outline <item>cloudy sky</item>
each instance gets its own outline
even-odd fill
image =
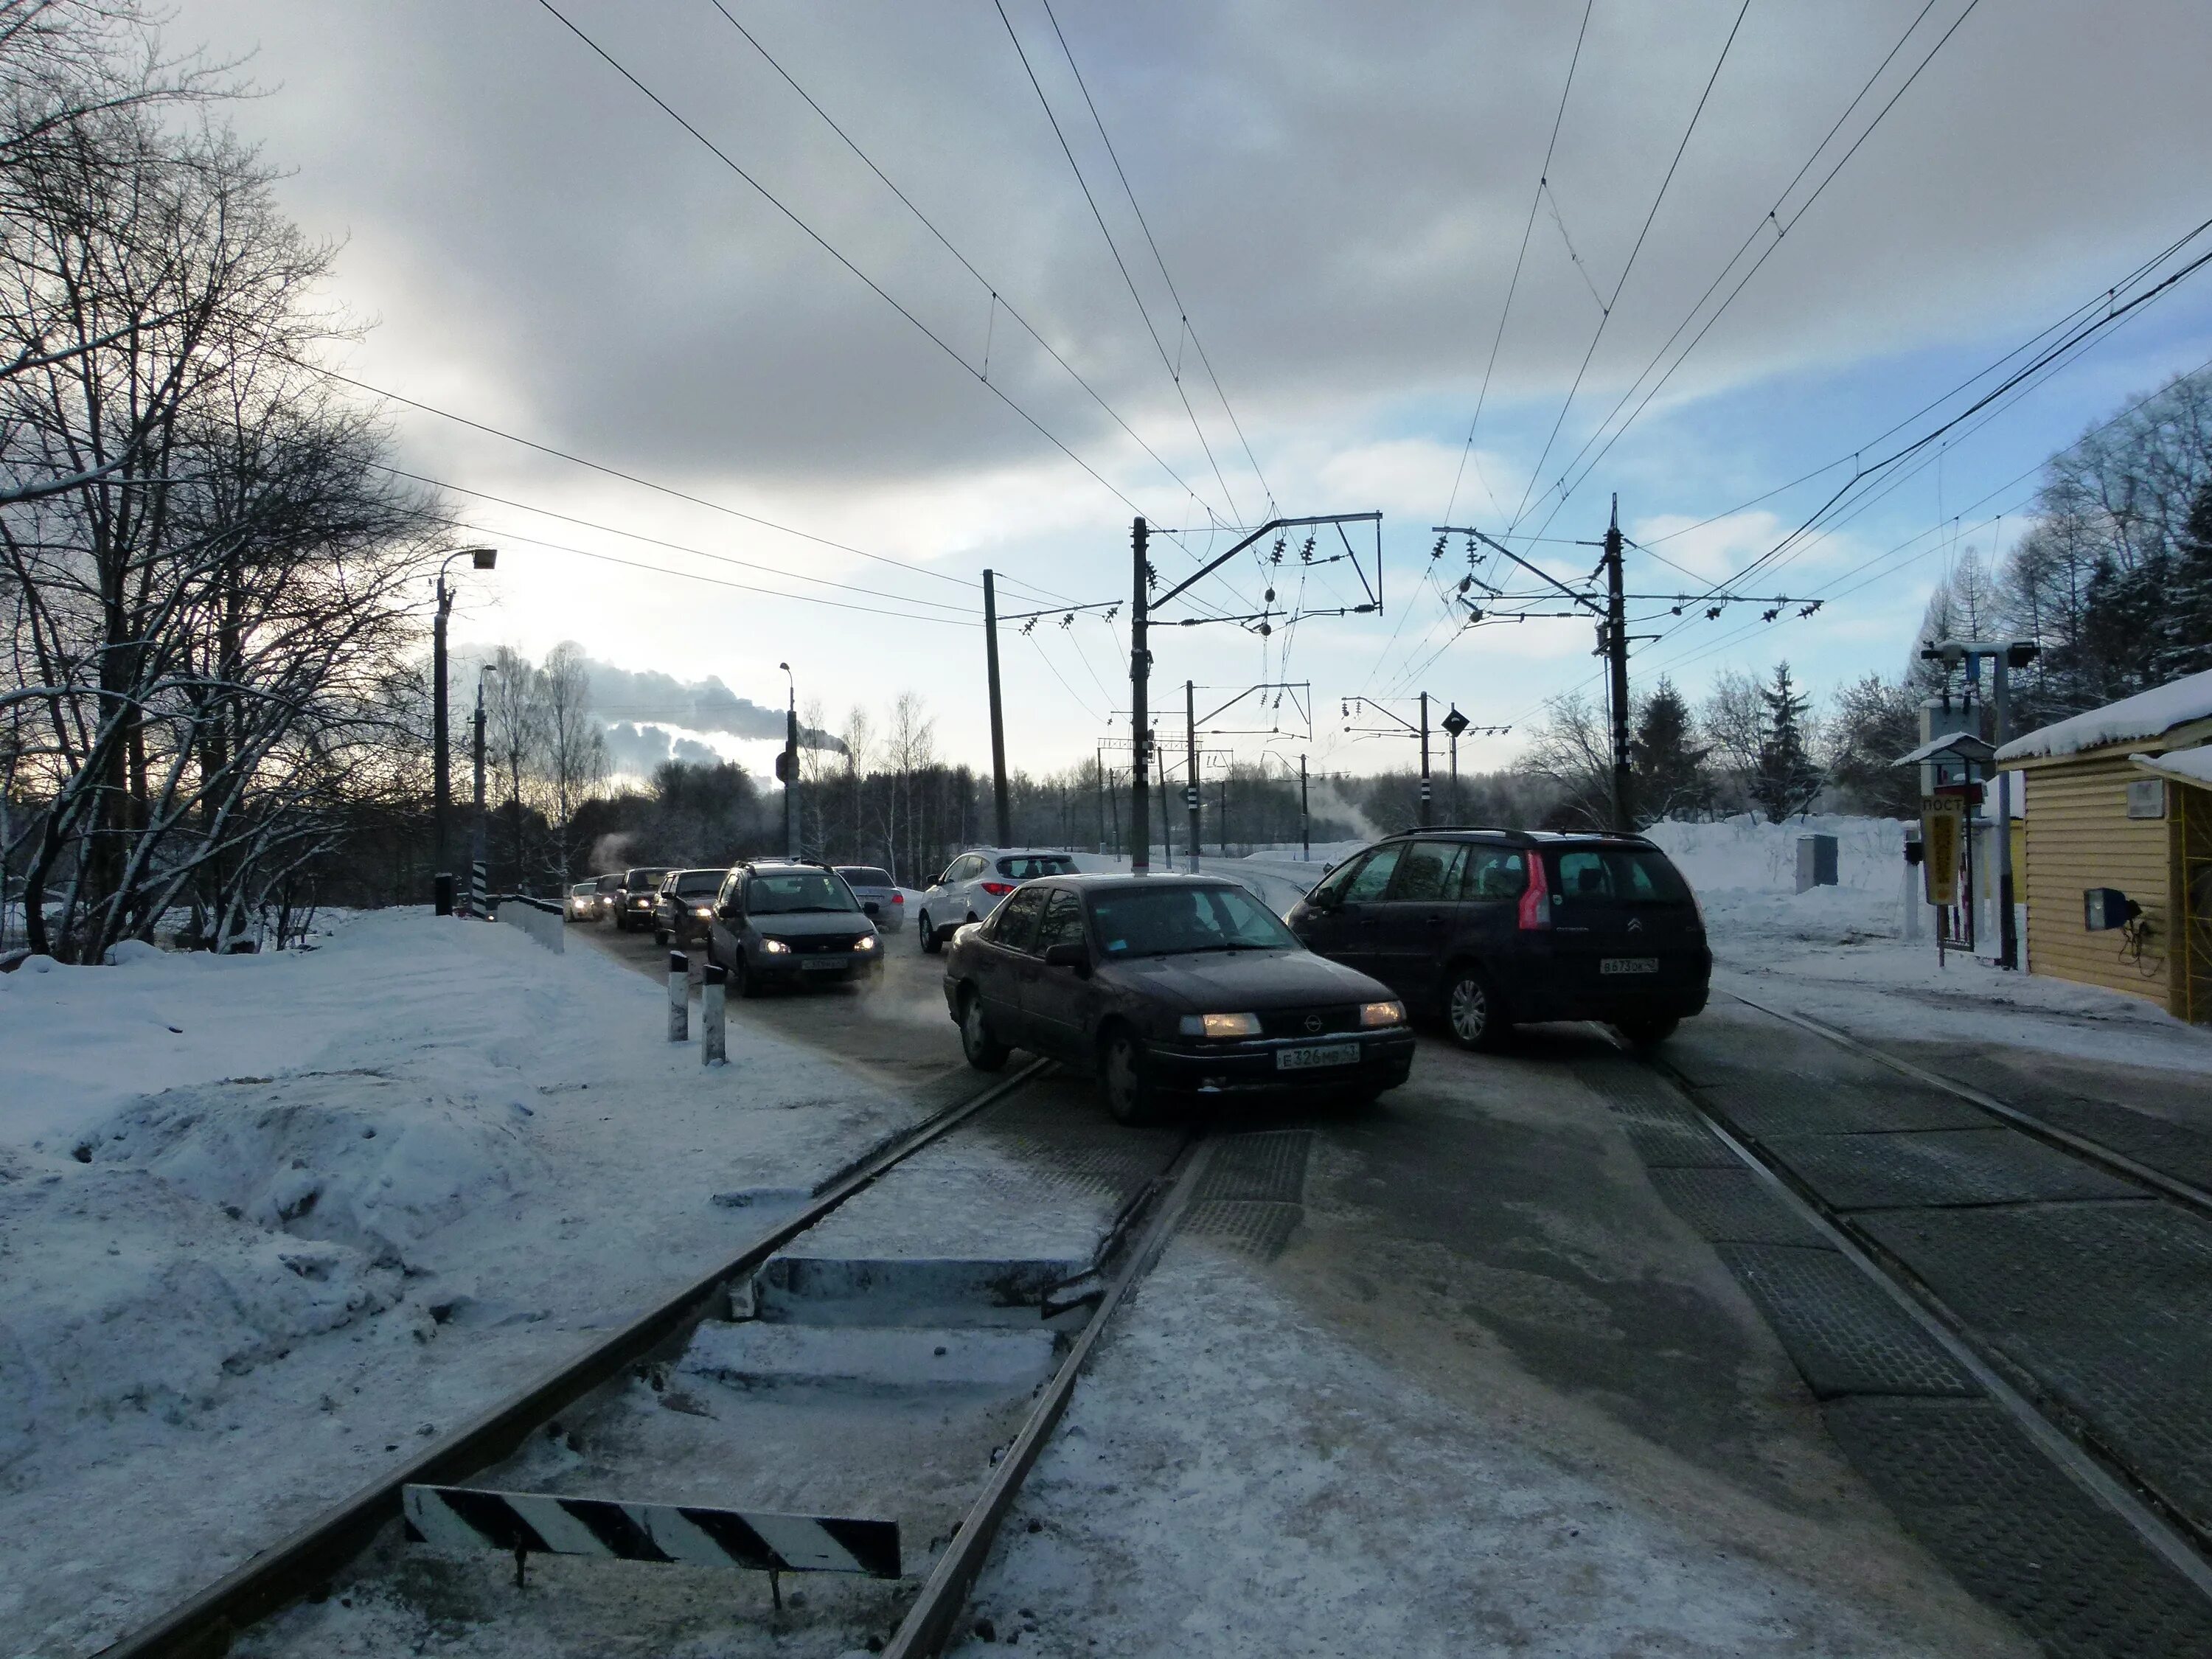
[[[468,588],[459,633],[537,654],[571,637],[625,678],[617,718],[755,757],[766,739],[691,726],[701,688],[780,708],[785,663],[835,729],[848,706],[926,697],[945,753],[986,759],[980,571],[1000,571],[1008,611],[1127,597],[1132,514],[1167,528],[1153,562],[1170,580],[1267,514],[1381,511],[1383,614],[1307,620],[1284,638],[1216,622],[1158,639],[1158,689],[1310,681],[1315,763],[1361,769],[1411,760],[1411,744],[1343,734],[1340,699],[1431,692],[1481,722],[1522,725],[1593,674],[1589,628],[1567,621],[1461,629],[1443,594],[1467,567],[1461,543],[1431,568],[1432,524],[1474,524],[1565,576],[1587,574],[1616,490],[1638,591],[1698,591],[1767,551],[1869,461],[1963,406],[1929,404],[2102,292],[2210,216],[2212,7],[1951,0],[1693,0],[1581,3],[1185,5],[1109,0],[941,1],[918,5],[644,0],[179,0],[173,34],[251,60],[261,92],[235,118],[286,173],[283,198],[309,232],[343,241],[333,296],[371,327],[339,360],[362,382],[611,470],[599,472],[403,404],[391,406],[404,466],[445,484],[501,561]],[[1790,659],[1816,688],[1899,665],[1928,586],[1958,549],[2009,543],[2045,454],[2137,393],[2212,358],[2212,270],[2118,326],[1747,586],[1829,603],[1768,625],[1744,606],[1646,646],[1633,672],[1700,687],[1715,670]],[[1032,769],[1066,765],[1127,729],[1123,617],[1054,615],[1003,638],[1011,757]],[[1363,599],[1348,563],[1278,575],[1247,559],[1197,592],[1212,613]],[[1736,294],[1654,398],[1646,365],[1672,358]],[[1508,760],[1511,737],[1467,745],[1471,767]]]

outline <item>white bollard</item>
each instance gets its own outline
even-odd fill
[[[702,1066],[713,1067],[726,1064],[726,970],[710,960],[702,969]]]
[[[668,1040],[673,1042],[688,1042],[688,1003],[689,960],[684,952],[672,951],[669,955],[669,993]]]
[[[1922,884],[1921,866],[1908,864],[1904,866],[1904,878],[1902,898],[1903,914],[1903,939],[1909,942],[1917,940],[1921,937]]]

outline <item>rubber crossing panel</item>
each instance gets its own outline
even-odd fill
[[[1814,1395],[1825,1400],[1847,1395],[1976,1395],[1981,1391],[1974,1379],[1934,1338],[1846,1258],[1834,1250],[1751,1244],[1721,1244],[1717,1250],[1764,1314]]]
[[[2212,1654],[2212,1607],[2123,1522],[2061,1474],[1997,1407],[1978,1400],[1853,1398],[1832,1401],[1824,1408],[1827,1424],[1848,1456],[1912,1534],[1974,1594],[2013,1618],[2055,1659],[2132,1659]]]
[[[1844,1211],[1933,1206],[2015,1203],[2058,1200],[2136,1200],[2142,1190],[2012,1129],[1992,1127],[1919,1133],[1793,1135],[1765,1138],[1765,1148],[1835,1208]]]
[[[1811,1249],[1826,1249],[1827,1242],[1819,1231],[1773,1190],[1768,1182],[1730,1156],[1729,1167],[1653,1167],[1647,1170],[1649,1180],[1667,1206],[1709,1242],[1793,1245]]]

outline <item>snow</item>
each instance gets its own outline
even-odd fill
[[[2145,753],[2130,756],[2130,762],[2149,770],[2203,786],[2212,787],[2212,743],[2203,746],[2155,757]]]
[[[2205,671],[2033,731],[2003,745],[1996,753],[2000,763],[2073,755],[2084,750],[2124,742],[2154,738],[2185,723],[2212,718],[2212,671]]]
[[[1680,868],[1701,902],[1715,958],[1714,987],[1844,1028],[1868,1040],[1995,1044],[2125,1066],[2212,1072],[2212,1032],[2184,1024],[2145,999],[2045,975],[2008,972],[1954,951],[1940,963],[1933,940],[1931,912],[1922,907],[1922,937],[1911,942],[1902,937],[1906,880],[1901,851],[1905,825],[1897,821],[1816,815],[1777,826],[1740,817],[1719,823],[1662,823],[1646,832]],[[1796,843],[1800,835],[1818,832],[1838,836],[1838,885],[1795,891]]]
[[[718,1191],[802,1193],[922,1113],[835,1061],[731,1022],[727,1069],[704,1071],[696,1045],[665,1042],[665,988],[595,950],[555,957],[521,932],[410,911],[349,919],[317,951],[233,957],[124,952],[125,966],[24,968],[0,978],[0,1529],[11,1541],[0,1607],[10,1653],[88,1654],[390,1466],[398,1448],[446,1431],[578,1350],[602,1328],[731,1256],[787,1211],[789,1200],[729,1208]]]

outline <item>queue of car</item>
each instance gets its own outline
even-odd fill
[[[977,848],[957,854],[911,908],[920,949],[944,956],[943,994],[970,1066],[994,1072],[1016,1048],[1097,1073],[1113,1116],[1131,1124],[1157,1118],[1175,1103],[1283,1094],[1370,1100],[1407,1079],[1417,1021],[1432,1021],[1460,1047],[1494,1050],[1522,1024],[1588,1019],[1609,1024],[1632,1047],[1659,1043],[1706,1004],[1712,961],[1696,897],[1662,849],[1642,836],[1445,825],[1390,835],[1336,864],[1282,917],[1231,875],[1084,873],[1064,850]],[[882,867],[763,858],[725,869],[637,868],[596,878],[569,890],[569,919],[651,927],[659,944],[702,946],[742,997],[774,987],[880,981],[889,942],[903,932],[907,897]]]

